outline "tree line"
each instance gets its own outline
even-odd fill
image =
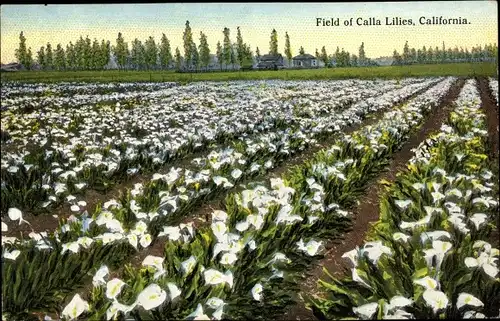
[[[15,51],[18,62],[30,70],[36,62],[41,70],[103,70],[113,56],[118,69],[131,69],[140,70],[163,69],[191,70],[206,69],[210,65],[211,51],[208,44],[207,37],[202,31],[199,36],[199,45],[196,45],[190,24],[186,21],[183,37],[183,52],[177,47],[174,52],[166,35],[163,34],[158,44],[151,36],[143,42],[136,38],[130,44],[124,40],[123,33],[119,32],[114,46],[108,41],[80,37],[75,43],[71,42],[65,48],[59,43],[54,50],[50,43],[40,47],[34,60],[31,48],[26,49],[26,38],[21,31],[19,48]],[[223,42],[217,42],[215,54],[218,66],[221,70],[237,64],[244,69],[253,66],[254,59],[258,60],[261,56],[259,47],[253,52],[250,45],[244,42],[240,28],[237,27],[236,43],[232,43],[230,39],[230,29],[226,27],[222,30]],[[336,65],[338,67],[364,65],[370,60],[365,57],[364,44],[359,48],[359,59],[358,57],[338,48],[334,54],[328,55],[324,45],[320,54],[316,48],[316,58],[324,63],[328,67]],[[273,55],[278,55],[278,33],[274,28],[270,36],[269,49],[268,54]],[[284,53],[290,66],[293,55],[289,36],[286,31]],[[299,54],[305,54],[304,48],[300,47]]]
[[[32,49],[26,47],[26,39],[22,31],[19,35],[19,46],[16,50],[15,55],[19,63],[30,71],[36,62],[41,70],[103,70],[110,63],[112,55],[119,70],[150,70],[154,69],[203,70],[214,67],[211,61],[211,53],[206,34],[200,32],[197,46],[189,21],[186,21],[183,36],[183,44],[182,53],[178,46],[174,51],[167,36],[163,34],[158,44],[152,36],[143,41],[136,38],[130,44],[126,42],[121,31],[118,35],[114,45],[104,39],[100,40],[80,37],[74,44],[70,41],[65,49],[60,43],[54,49],[50,43],[39,48],[34,59]],[[441,50],[432,47],[419,49],[410,48],[406,42],[401,56],[395,49],[393,55],[395,65],[422,63],[431,63],[455,61],[476,61],[497,56],[497,46],[492,45],[475,47],[470,50],[461,48],[445,49],[444,44]],[[251,68],[254,61],[261,57],[259,47],[253,52],[250,45],[244,42],[240,28],[236,30],[236,43],[232,42],[230,38],[230,29],[225,27],[222,32],[223,40],[217,42],[215,53],[217,60],[217,68],[233,69],[237,65],[244,69]],[[352,54],[342,48],[337,47],[335,52],[328,54],[325,46],[315,52],[315,57],[327,67],[348,67],[377,65],[372,60],[366,57],[364,43],[358,48],[358,55]],[[277,30],[273,29],[270,36],[269,49],[268,54],[273,55],[279,55]],[[289,35],[285,31],[285,40],[284,53],[290,68],[293,55]],[[305,54],[304,48],[300,47],[299,54]]]
[[[393,65],[405,65],[429,63],[467,62],[490,61],[496,59],[498,54],[498,46],[490,44],[483,47],[479,45],[471,48],[471,50],[462,47],[446,48],[443,41],[441,49],[437,46],[434,47],[430,46],[428,47],[424,46],[420,49],[410,48],[407,40],[401,54],[395,49],[393,53]]]

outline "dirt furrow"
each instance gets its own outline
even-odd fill
[[[457,98],[464,83],[464,79],[459,79],[451,88],[440,105],[433,110],[424,123],[410,138],[399,151],[394,154],[387,170],[378,177],[367,189],[358,206],[353,209],[353,223],[352,230],[345,234],[341,240],[330,240],[326,247],[329,248],[324,258],[313,268],[305,282],[301,283],[301,293],[313,294],[317,292],[317,281],[324,277],[323,267],[327,269],[333,276],[341,276],[345,268],[349,267],[341,256],[346,252],[354,248],[363,244],[365,237],[370,225],[378,220],[379,214],[379,204],[383,189],[383,185],[377,183],[381,180],[392,182],[395,180],[397,173],[405,169],[405,166],[413,155],[412,149],[417,147],[422,141],[432,133],[440,129],[441,125],[446,119],[450,113],[452,108],[452,102]],[[280,320],[315,320],[317,319],[310,310],[306,309],[303,300],[292,306]]]
[[[488,129],[488,134],[489,154],[492,166],[496,167],[495,171],[498,176],[499,172],[499,137],[499,111],[489,85],[488,79],[482,77],[480,78],[476,78],[481,99],[481,106],[486,116],[486,121]],[[500,247],[500,213],[497,213],[497,229],[493,230],[490,241],[496,248]]]

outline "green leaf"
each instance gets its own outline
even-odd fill
[[[417,278],[421,278],[426,276],[427,274],[428,276],[428,267],[424,267],[424,268],[418,270],[414,273],[414,277]]]

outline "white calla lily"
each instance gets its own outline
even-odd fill
[[[15,208],[9,208],[8,212],[8,216],[12,221],[19,220],[19,225],[20,225],[24,222],[30,225],[28,221],[24,220],[22,216],[22,212],[19,209]]]
[[[430,289],[428,289],[423,292],[423,297],[427,305],[431,307],[433,309],[434,313],[436,313],[440,310],[445,309],[447,306],[449,301],[448,298],[445,293],[436,290]]]
[[[17,257],[21,254],[21,251],[19,250],[12,250],[11,252],[5,251],[3,255],[4,258],[7,259],[13,260],[15,261]]]
[[[106,287],[106,297],[109,299],[114,299],[118,296],[121,291],[122,287],[126,284],[123,281],[117,278],[115,278],[107,282]]]
[[[212,320],[208,316],[204,314],[202,305],[198,303],[197,307],[193,313],[189,314],[186,318],[186,319],[191,320]]]
[[[105,276],[109,274],[109,270],[107,266],[106,265],[102,265],[96,272],[93,278],[93,284],[94,286],[98,286],[100,284],[104,284],[106,283],[104,279]]]
[[[252,289],[251,288],[251,293],[254,300],[259,301],[262,299],[263,286],[259,283],[256,283]]]
[[[166,292],[160,288],[157,284],[151,284],[143,290],[141,292],[138,296],[137,300],[137,304],[143,307],[147,311],[155,308],[159,306],[166,300],[167,296]]]
[[[69,303],[63,310],[62,312],[62,316],[68,318],[72,320],[78,318],[83,312],[88,311],[90,307],[87,301],[83,300],[78,293],[73,298]]]
[[[368,303],[358,307],[353,307],[353,312],[358,315],[362,317],[364,319],[371,319],[377,310],[378,306],[378,303],[374,302],[372,303]]]
[[[174,300],[181,295],[182,291],[177,287],[177,285],[171,282],[167,283],[167,285],[169,292],[169,296],[172,301]]]
[[[456,305],[458,309],[462,308],[462,307],[467,305],[471,306],[478,307],[484,306],[484,303],[474,296],[468,293],[463,292],[459,294]]]

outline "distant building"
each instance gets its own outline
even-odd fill
[[[284,68],[284,60],[282,54],[274,55],[267,54],[260,57],[259,61],[256,67],[258,69],[280,69]]]
[[[31,70],[37,71],[42,70],[42,66],[38,63],[35,62],[31,67]]]
[[[0,66],[1,71],[4,72],[12,72],[16,71],[25,70],[24,66],[19,63],[11,63],[7,64],[4,64]]]
[[[392,57],[378,57],[380,58],[371,59],[372,62],[378,65],[383,66],[390,66],[394,62],[394,58]],[[367,65],[369,65],[368,62]]]
[[[294,67],[299,68],[315,68],[319,67],[318,60],[315,56],[308,54],[302,54],[292,58],[293,64]]]

